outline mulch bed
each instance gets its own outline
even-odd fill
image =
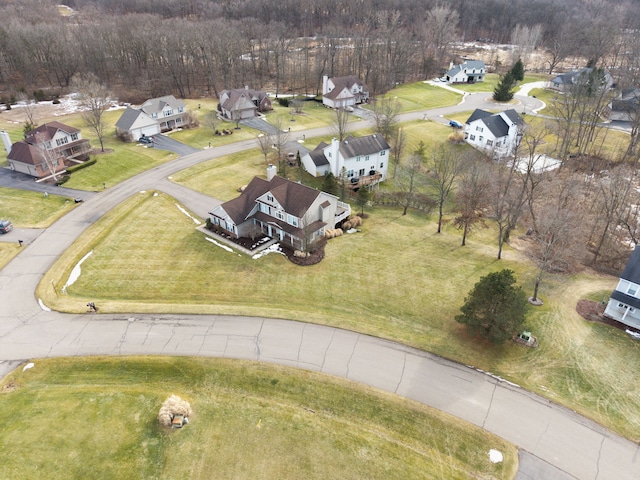
[[[581,316],[587,320],[601,323],[623,330],[628,330],[635,331],[640,333],[637,329],[623,324],[604,316],[605,305],[600,302],[591,301],[589,300],[582,299],[577,302],[576,310]]]

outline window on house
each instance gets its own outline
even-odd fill
[[[276,218],[281,219],[279,220],[283,220],[285,219],[285,215],[283,211],[277,210],[275,214]]]
[[[475,135],[470,135],[470,140],[474,141],[475,139]]]
[[[384,150],[380,152],[380,156],[382,156],[386,155],[386,151]]]
[[[369,155],[365,156],[365,161],[368,161],[369,160],[369,156],[367,156]]]
[[[356,162],[359,162],[361,159],[361,157],[359,156],[356,157]]]
[[[328,152],[328,157],[332,158],[330,157],[332,157],[332,153],[330,152]]]
[[[380,164],[380,169],[383,169],[384,167],[384,165],[382,161]]]
[[[157,118],[157,113],[152,113],[151,117],[155,119]]]
[[[272,202],[274,201],[274,197],[270,194],[268,194],[267,197],[267,201]]]
[[[72,133],[71,136],[71,140],[74,141],[78,140],[78,133],[76,132],[77,133]]]
[[[627,294],[628,294],[631,296],[635,296],[637,292],[637,286],[635,285],[630,285],[627,290]]]
[[[483,127],[477,126],[476,127],[476,131],[482,132],[483,131]]]
[[[634,307],[630,307],[628,308],[629,312],[633,312],[635,311]]]
[[[365,174],[365,169],[360,169],[359,171],[359,175],[362,176]]]
[[[165,116],[169,116],[173,115],[173,110],[171,109],[164,111]]]
[[[57,146],[60,146],[68,143],[68,139],[65,135],[65,137],[56,139],[56,142]]]
[[[288,215],[287,218],[287,222],[295,227],[299,226],[298,225],[298,221],[297,217],[290,215]]]
[[[479,136],[478,139],[481,143],[483,140],[483,136]]]
[[[176,118],[175,122],[176,124],[180,124],[182,123],[182,119],[178,117],[179,118]]]
[[[491,146],[493,145],[493,141],[491,140],[487,140],[487,146]]]
[[[184,107],[179,107],[178,111],[179,113],[183,113],[184,111]]]
[[[354,175],[354,170],[349,170],[348,169],[347,174],[348,179],[349,177],[353,177]]]
[[[269,213],[269,206],[266,205],[262,203],[260,203],[259,206],[260,211],[264,213]]]

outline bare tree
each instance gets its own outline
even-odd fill
[[[264,155],[265,163],[267,163],[268,159],[268,155],[273,151],[273,147],[274,143],[272,136],[264,133],[258,135],[256,140],[262,154]]]
[[[518,59],[521,59],[525,65],[529,62],[531,54],[536,48],[540,40],[542,32],[542,25],[538,25],[530,26],[518,24],[514,29],[511,36],[511,43],[516,46],[512,53],[512,64]]]
[[[430,168],[429,182],[435,191],[434,195],[438,208],[438,222],[437,233],[441,233],[444,211],[444,207],[452,192],[456,181],[464,167],[463,158],[461,154],[453,150],[452,146],[448,148],[444,145],[442,145],[434,151]]]
[[[60,158],[60,153],[58,148],[54,148],[49,139],[44,133],[40,132],[35,135],[36,142],[35,145],[38,155],[54,182],[57,182],[59,166],[63,166],[64,160]]]
[[[24,129],[26,134],[29,131],[34,129],[36,125],[36,119],[35,115],[36,111],[36,106],[35,102],[32,102],[30,98],[24,93],[20,93],[17,98],[21,102],[25,105],[22,108],[25,114],[25,125]]]
[[[398,115],[401,109],[401,103],[396,99],[383,98],[372,101],[375,127],[375,131],[389,142],[393,138],[398,122]]]
[[[79,102],[83,109],[82,117],[87,126],[93,129],[98,137],[102,152],[104,152],[104,133],[106,126],[103,116],[110,106],[112,94],[104,85],[100,83],[95,75],[90,73],[75,76],[73,82],[78,95]]]
[[[204,126],[210,130],[212,134],[216,134],[218,131],[218,127],[220,123],[220,119],[218,118],[218,114],[215,110],[207,112],[204,116],[203,121]]]
[[[391,142],[390,159],[393,166],[393,178],[396,178],[397,168],[401,160],[406,144],[406,137],[402,128],[397,128],[394,133]]]
[[[456,194],[456,201],[458,213],[454,220],[454,224],[463,231],[461,246],[465,246],[467,237],[473,230],[476,224],[480,223],[484,223],[483,219],[484,217],[483,210],[487,207],[490,182],[490,171],[487,167],[484,162],[477,158],[473,158],[467,164],[467,168],[462,172],[460,184]]]
[[[289,129],[284,130],[283,123],[281,118],[277,118],[272,122],[275,129],[273,134],[268,137],[274,142],[272,144],[276,151],[278,160],[278,174],[282,176],[286,176],[287,164],[286,152],[284,150],[289,137]]]
[[[349,126],[350,115],[348,111],[342,108],[338,108],[333,110],[333,115],[332,130],[336,137],[339,141],[343,141],[347,136],[349,130],[350,124]]]
[[[424,53],[431,55],[435,62],[437,68],[442,68],[448,45],[455,39],[456,30],[460,17],[457,11],[451,8],[446,4],[438,4],[427,12],[424,24],[424,32],[425,44]]]
[[[400,202],[403,209],[403,215],[406,215],[408,209],[414,201],[416,195],[422,191],[425,183],[424,172],[422,166],[425,159],[424,144],[420,142],[419,147],[409,156],[407,165],[400,165],[398,174],[394,183],[400,194]]]

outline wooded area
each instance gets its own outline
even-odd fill
[[[376,95],[404,82],[441,74],[461,53],[461,42],[481,41],[514,44],[514,59],[522,57],[526,64],[533,51],[545,57],[537,68],[550,71],[567,60],[588,59],[612,72],[617,80],[629,83],[628,75],[640,57],[637,31],[640,20],[640,3],[614,0],[453,0],[443,3],[433,0],[244,0],[193,0],[178,2],[163,0],[67,0],[68,11],[55,6],[54,2],[4,0],[0,2],[0,94],[8,99],[22,91],[30,96],[39,89],[54,92],[66,89],[75,73],[93,73],[125,102],[171,93],[184,97],[215,95],[223,89],[249,86],[274,92],[316,94],[320,91],[322,75],[358,75]],[[493,57],[490,68],[499,72],[510,66]]]

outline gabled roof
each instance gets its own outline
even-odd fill
[[[329,165],[329,162],[324,154],[324,149],[329,145],[322,141],[313,151],[309,152],[309,156],[310,156],[315,166],[318,167]]]
[[[476,109],[465,123],[470,124],[476,121],[482,122],[496,138],[506,136],[509,132],[510,125],[504,120],[503,115],[507,117],[512,124],[519,125],[525,124],[523,120],[520,116],[514,109],[510,109],[503,112],[494,114],[480,109]]]
[[[391,148],[382,136],[378,134],[374,134],[368,136],[356,138],[350,135],[341,143],[339,149],[342,156],[345,159],[351,158],[364,155],[369,155],[383,151]]]
[[[141,110],[150,115],[154,113],[158,113],[162,111],[167,104],[173,108],[177,109],[181,107],[185,107],[185,103],[181,100],[176,98],[172,95],[168,95],[166,96],[160,97],[148,100],[141,105]]]
[[[362,82],[357,76],[353,75],[343,77],[335,77],[328,79],[334,84],[334,89],[330,92],[323,94],[328,98],[335,99],[345,88],[350,91],[355,84],[365,92],[369,90],[367,85]]]
[[[451,77],[455,76],[458,73],[466,68],[469,69],[484,69],[485,65],[483,61],[475,60],[467,60],[461,64],[453,66],[446,74]]]
[[[621,278],[640,285],[640,246],[636,246],[629,259],[620,277]]]
[[[125,130],[130,130],[139,119],[147,120],[147,124],[151,125],[157,123],[157,121],[153,119],[148,115],[139,109],[129,107],[123,112],[121,116],[116,123],[115,127]]]
[[[56,121],[52,121],[54,122],[49,122],[42,125],[37,128],[30,131],[25,135],[25,139],[28,143],[33,139],[35,139],[36,135],[41,134],[43,138],[37,141],[44,141],[51,140],[59,130],[61,130],[68,134],[80,132],[80,130],[76,128],[66,125]]]
[[[254,177],[241,194],[234,199],[222,204],[221,208],[226,212],[236,225],[243,223],[251,213],[256,205],[256,200],[260,197],[269,192],[287,213],[299,217],[303,217],[305,213],[321,192],[312,188],[306,186],[286,179],[282,177],[276,176],[270,181],[258,177]]]
[[[226,99],[222,100],[221,107],[228,111],[235,111],[251,109],[257,109],[256,105],[252,102],[252,91],[245,89],[238,89],[234,90],[222,91],[221,98],[226,95]]]
[[[611,109],[614,111],[630,112],[634,112],[638,111],[640,103],[640,89],[636,87],[628,87],[623,89],[618,97],[611,102]]]

